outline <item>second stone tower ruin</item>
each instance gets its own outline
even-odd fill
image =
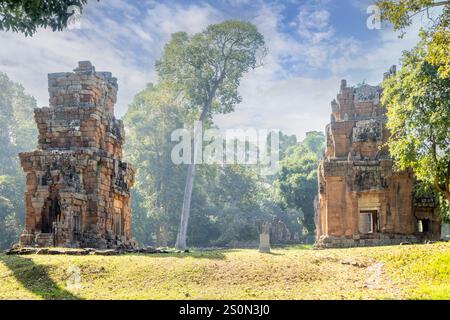
[[[390,134],[386,124],[386,110],[380,101],[382,87],[363,84],[350,88],[343,79],[338,96],[331,104],[331,122],[326,128],[327,145],[324,159],[319,165],[319,196],[316,202],[317,247],[345,247],[398,244],[404,242],[422,242],[428,240],[439,240],[441,221],[435,210],[434,197],[419,196],[414,194],[415,179],[411,170],[398,172],[393,169],[393,162],[386,145]]]

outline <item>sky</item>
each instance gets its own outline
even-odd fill
[[[47,73],[68,72],[75,68],[78,61],[90,60],[98,71],[110,71],[119,80],[118,100],[115,111],[116,117],[122,117],[136,94],[145,88],[148,83],[157,81],[154,66],[171,34],[178,31],[185,31],[190,34],[200,32],[208,25],[230,19],[244,20],[254,23],[263,35],[269,51],[262,66],[246,74],[242,80],[239,90],[243,100],[233,113],[216,116],[214,120],[220,128],[238,128],[279,129],[288,134],[295,134],[302,140],[306,132],[314,130],[323,131],[330,118],[330,103],[338,92],[341,79],[346,79],[350,86],[364,82],[374,85],[378,84],[391,65],[398,64],[403,50],[409,50],[418,42],[417,33],[421,21],[416,22],[404,38],[400,39],[390,26],[383,24],[380,29],[368,29],[367,24],[368,17],[367,8],[374,0],[298,0],[271,1],[255,0],[218,0],[214,1],[188,0],[179,1],[125,0],[90,1],[84,10],[77,28],[68,29],[62,32],[40,29],[32,38],[10,32],[0,32],[0,71],[7,73],[12,80],[21,83],[29,94],[35,96],[40,107],[48,105]]]

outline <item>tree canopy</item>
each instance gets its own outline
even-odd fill
[[[442,78],[438,77],[439,67],[428,63],[426,48],[421,44],[409,52],[403,54],[402,67],[397,74],[386,79],[383,84],[384,91],[382,101],[387,108],[388,116],[387,126],[391,132],[389,143],[390,152],[395,161],[396,167],[402,170],[412,168],[418,180],[427,186],[432,186],[440,197],[441,208],[445,214],[449,216],[448,203],[450,199],[450,92],[450,78]]]
[[[276,184],[284,207],[293,209],[302,210],[304,215],[303,219],[303,223],[310,234],[314,234],[315,227],[314,218],[314,200],[318,193],[317,170],[318,166],[318,162],[322,157],[325,147],[325,135],[321,132],[309,132],[304,140],[296,145],[288,149],[286,157],[280,163],[279,176]]]
[[[23,33],[27,36],[31,36],[36,32],[39,27],[45,28],[49,27],[54,31],[60,31],[67,27],[68,19],[74,12],[70,10],[72,5],[79,8],[81,14],[84,5],[86,5],[88,0],[3,0],[0,3],[0,30],[10,31]]]
[[[226,21],[221,23],[208,26],[203,32],[190,36],[184,32],[175,33],[165,48],[162,58],[156,64],[156,68],[161,81],[170,83],[183,97],[189,107],[197,109],[201,121],[211,118],[214,113],[228,113],[233,111],[236,104],[242,101],[238,93],[238,87],[243,74],[256,67],[265,54],[266,50],[263,37],[252,23],[237,21]]]

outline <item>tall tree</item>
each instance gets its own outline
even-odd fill
[[[67,27],[68,22],[71,16],[81,14],[84,5],[86,5],[88,0],[36,0],[32,1],[28,0],[2,0],[0,3],[0,30],[19,32],[23,33],[27,36],[31,36],[36,32],[39,27],[45,28],[49,27],[54,31],[60,31]]]
[[[190,36],[183,32],[174,33],[165,48],[162,58],[156,64],[156,69],[161,80],[172,85],[193,112],[201,123],[210,121],[214,113],[228,113],[233,111],[236,104],[240,102],[241,98],[238,93],[238,86],[243,75],[251,69],[255,68],[266,51],[263,37],[252,23],[236,21],[226,21],[222,23],[208,26],[203,32]],[[188,224],[195,173],[195,165],[192,161],[188,166],[179,231],[177,236],[176,247],[182,250],[186,249],[186,240]],[[194,145],[194,159],[197,158],[198,147]]]
[[[419,14],[427,14],[427,23],[421,30],[420,34],[422,38],[426,43],[427,53],[425,57],[428,62],[433,65],[439,67],[438,72],[439,76],[444,78],[449,77],[450,73],[450,1],[428,0],[379,0],[377,3],[381,10],[381,15],[382,19],[390,22],[394,25],[394,29],[402,31],[401,36],[403,36],[407,27],[411,25],[413,21],[413,17]],[[437,16],[429,12],[430,10],[438,10]]]
[[[388,121],[387,125],[391,132],[389,143],[390,152],[394,159],[396,166],[401,170],[412,168],[417,178],[425,184],[432,186],[441,198],[441,209],[446,207],[445,212],[449,217],[448,204],[450,196],[450,78],[439,78],[438,73],[439,66],[431,65],[427,60],[426,48],[422,44],[408,52],[403,53],[402,68],[397,74],[386,79],[383,84],[383,93],[382,102],[387,108]]]

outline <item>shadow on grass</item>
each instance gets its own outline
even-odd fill
[[[282,256],[286,255],[282,253],[278,253],[271,251],[272,252],[263,253],[266,254],[276,256]]]
[[[47,300],[80,300],[83,299],[66,290],[58,286],[51,278],[48,273],[48,267],[36,264],[32,259],[17,255],[7,256],[9,255],[0,255],[0,262],[13,272],[14,277],[29,291]]]

